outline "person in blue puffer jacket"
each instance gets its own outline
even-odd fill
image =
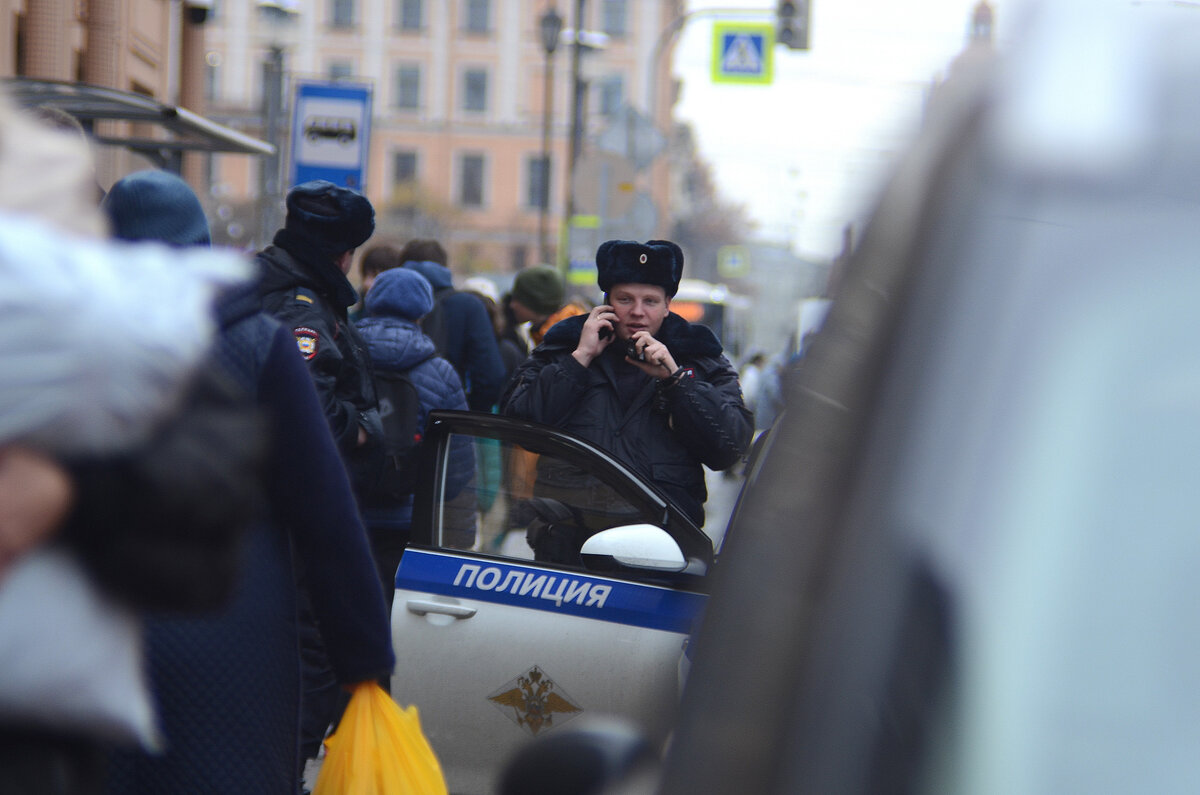
[[[418,429],[423,432],[428,414],[435,409],[467,410],[467,401],[459,376],[448,360],[437,355],[434,343],[419,327],[418,321],[432,310],[434,302],[431,283],[417,270],[394,267],[379,274],[364,299],[365,318],[357,324],[375,371],[407,372],[417,391],[420,403]],[[412,514],[412,496],[402,500],[374,498],[368,494],[360,506],[370,537],[388,604],[394,588],[394,576],[404,549],[409,540]],[[469,441],[465,439],[451,446],[449,468],[451,493],[460,490],[474,474],[474,453]]]
[[[418,272],[430,282],[435,298],[436,310],[422,321],[422,329],[430,336],[438,350],[455,368],[466,393],[469,407],[473,411],[490,412],[496,403],[505,384],[506,374],[491,320],[484,304],[474,295],[454,289],[446,250],[435,240],[418,238],[407,242],[397,255],[402,268]]]

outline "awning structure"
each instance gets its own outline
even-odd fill
[[[19,105],[25,107],[50,106],[76,117],[98,143],[125,147],[165,165],[177,165],[181,152],[188,151],[238,153],[256,156],[269,156],[277,153],[274,145],[217,123],[184,108],[164,104],[142,94],[85,84],[18,78],[0,79],[0,86]],[[93,123],[97,120],[116,120],[157,125],[160,136],[146,137],[95,134]]]

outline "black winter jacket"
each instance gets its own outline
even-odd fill
[[[623,402],[617,392],[618,368],[637,369],[623,360],[620,345],[611,345],[585,369],[571,355],[579,341],[587,315],[573,316],[551,327],[543,342],[516,371],[501,402],[502,413],[553,425],[604,448],[654,483],[701,526],[704,518],[703,505],[708,497],[702,464],[719,471],[734,465],[745,453],[753,434],[753,417],[743,403],[735,369],[724,356],[719,342],[708,328],[688,322],[672,312],[654,337],[667,346],[679,367],[692,369],[694,377],[658,380],[639,373],[637,395]]]
[[[286,230],[281,230],[274,244],[256,255],[261,271],[260,291],[264,311],[276,318],[293,333],[302,355],[307,361],[321,404],[356,491],[360,495],[376,481],[382,461],[382,427],[379,419],[370,360],[364,342],[348,318],[347,309],[357,301],[357,295],[339,269],[331,262],[308,261],[293,248],[285,251]],[[365,445],[357,445],[359,425],[366,430],[368,439]]]

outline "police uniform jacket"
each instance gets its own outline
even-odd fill
[[[322,407],[357,493],[361,494],[375,483],[382,461],[382,427],[379,419],[370,361],[365,344],[348,318],[348,308],[357,301],[357,295],[343,273],[330,261],[305,260],[303,253],[292,252],[273,244],[257,255],[261,270],[260,290],[264,310],[275,317],[292,332],[302,356],[307,361]],[[357,445],[359,426],[366,430],[368,438],[364,445]]]
[[[708,328],[688,322],[674,313],[668,315],[655,338],[666,345],[683,373],[677,378],[659,380],[646,375],[623,359],[624,345],[613,343],[586,368],[571,356],[579,341],[587,315],[572,316],[552,327],[530,357],[517,369],[502,400],[502,413],[556,426],[604,448],[658,486],[698,524],[702,524],[707,494],[702,464],[719,471],[734,465],[744,455],[753,433],[753,417],[743,404],[735,369],[723,354],[720,343]]]

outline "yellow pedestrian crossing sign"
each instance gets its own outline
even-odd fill
[[[773,79],[774,28],[771,24],[736,22],[725,23],[717,22],[713,27],[712,78],[713,83],[770,84]]]

